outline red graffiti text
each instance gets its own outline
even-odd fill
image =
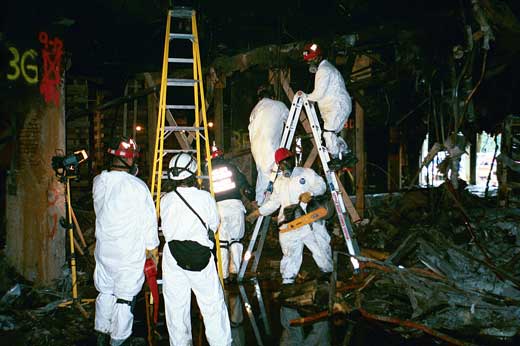
[[[40,92],[43,96],[46,103],[53,102],[58,108],[60,100],[60,93],[61,73],[60,73],[63,42],[57,37],[49,41],[48,34],[45,32],[39,32],[39,40],[43,45],[42,51],[43,67],[43,74],[40,86]]]

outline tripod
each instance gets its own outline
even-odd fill
[[[67,219],[62,218],[60,221],[62,225],[66,229],[69,236],[70,248],[70,258],[72,290],[72,300],[65,300],[57,306],[61,307],[66,307],[73,304],[85,318],[89,318],[89,314],[80,303],[90,303],[96,300],[94,299],[78,299],[77,282],[76,260],[74,240],[71,202],[70,197],[70,180],[77,178],[76,176],[62,175],[60,178],[60,182],[65,183],[66,195],[65,205],[66,207]]]

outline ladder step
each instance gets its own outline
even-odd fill
[[[207,180],[209,180],[209,176],[194,176],[198,179]],[[162,178],[163,179],[168,179],[169,177],[168,178],[168,173],[167,171],[163,171]],[[156,193],[153,194],[156,195]],[[161,230],[160,232],[162,232]]]
[[[166,126],[164,127],[166,131],[195,131],[204,130],[204,127],[182,126]]]
[[[196,150],[194,149],[165,149],[164,148],[163,153],[196,153]]]
[[[200,81],[196,80],[190,79],[178,79],[170,78],[168,79],[167,80],[167,85],[170,86],[187,86],[185,87],[193,86]]]
[[[190,63],[190,64],[194,62],[193,58],[168,58],[168,62],[173,63]]]
[[[194,110],[195,108],[195,106],[193,105],[166,105],[166,109],[190,109]]]
[[[194,36],[193,34],[181,33],[170,33],[170,40],[175,39],[188,39],[193,41],[194,40]]]
[[[193,11],[191,8],[185,7],[176,7],[178,8],[174,8],[170,11],[170,15],[173,17],[178,18],[191,18]]]

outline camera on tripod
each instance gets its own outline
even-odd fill
[[[54,169],[56,176],[63,180],[69,178],[74,178],[79,179],[79,165],[87,159],[88,155],[85,150],[76,151],[72,154],[68,156],[64,155],[63,151],[59,150],[56,156],[52,156],[52,168]]]

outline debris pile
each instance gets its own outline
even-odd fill
[[[476,197],[463,190],[455,191],[447,183],[437,188],[417,190],[401,194],[388,195],[371,200],[371,221],[357,230],[358,240],[362,249],[376,249],[383,254],[390,254],[381,259],[359,256],[364,264],[361,273],[354,275],[344,269],[348,264],[348,258],[341,255],[334,299],[330,307],[332,313],[361,316],[365,319],[383,322],[384,327],[407,337],[419,337],[426,333],[452,344],[493,344],[499,342],[517,343],[520,336],[520,209],[496,209],[496,202]],[[291,297],[280,297],[293,306],[309,308],[309,299],[299,299],[294,297],[311,297],[314,310],[327,309],[327,304],[318,287],[313,290],[307,288],[305,293],[293,293]]]

